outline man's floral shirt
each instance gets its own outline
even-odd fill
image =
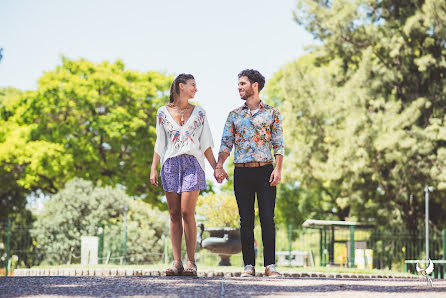
[[[246,104],[230,112],[225,124],[219,152],[225,152],[229,154],[235,144],[234,163],[257,162],[264,162],[273,161],[273,157],[270,150],[273,149],[274,154],[284,155],[284,146],[282,124],[281,116],[279,110],[260,101],[260,109],[252,116],[250,110]]]

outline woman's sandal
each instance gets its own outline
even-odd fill
[[[197,276],[197,268],[196,263],[191,261],[187,261],[187,265],[183,272],[183,276]]]
[[[166,276],[180,276],[183,274],[184,270],[184,268],[181,261],[173,261],[172,266],[172,267],[167,269],[166,272]]]

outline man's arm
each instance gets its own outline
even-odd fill
[[[277,154],[275,156],[276,164],[274,169],[272,173],[271,174],[269,181],[271,186],[275,186],[279,184],[281,181],[281,175],[283,160],[283,155]]]
[[[224,163],[229,156],[231,155],[225,152],[220,152],[218,156],[218,160],[216,168],[223,168]]]
[[[215,166],[214,176],[218,183],[223,183],[221,182],[225,179],[229,180],[229,177],[223,167],[224,163],[229,156],[229,154],[225,152],[220,152],[218,157],[218,161],[216,167]]]
[[[275,155],[276,164],[275,167],[277,169],[280,171],[282,170],[283,159],[283,155],[280,155],[279,154]]]
[[[273,146],[274,154],[276,161],[275,168],[272,173],[269,181],[271,186],[277,186],[281,181],[281,173],[284,153],[285,153],[282,124],[282,118],[280,114],[279,110],[275,109],[273,116],[273,122],[271,128],[271,141]]]
[[[233,123],[233,112],[229,113],[229,114],[225,124],[221,141],[221,144],[218,157],[218,161],[216,167],[214,171],[214,176],[218,183],[222,183],[225,178],[229,180],[228,174],[226,172],[223,168],[223,165],[225,161],[229,156],[232,149],[234,143],[234,139],[235,129]]]

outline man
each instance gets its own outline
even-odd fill
[[[241,276],[246,277],[255,276],[254,227],[254,211],[255,195],[257,195],[264,250],[264,257],[265,275],[271,277],[277,277],[281,276],[275,267],[275,232],[274,213],[276,194],[276,186],[281,182],[281,173],[284,150],[284,146],[280,112],[277,109],[264,103],[259,99],[259,93],[265,85],[265,79],[257,70],[247,69],[239,73],[238,89],[241,99],[245,101],[244,105],[230,112],[224,128],[218,160],[214,175],[219,183],[228,176],[223,169],[223,164],[229,156],[233,146],[235,145],[234,166],[234,189],[240,216],[242,249],[245,268]],[[276,164],[273,168],[273,158],[270,150],[273,149]]]

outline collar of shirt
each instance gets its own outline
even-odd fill
[[[260,100],[259,107],[259,111],[264,110],[264,104],[262,100]],[[249,108],[247,104],[246,105],[246,101],[242,107],[242,109],[248,109],[249,111]]]

